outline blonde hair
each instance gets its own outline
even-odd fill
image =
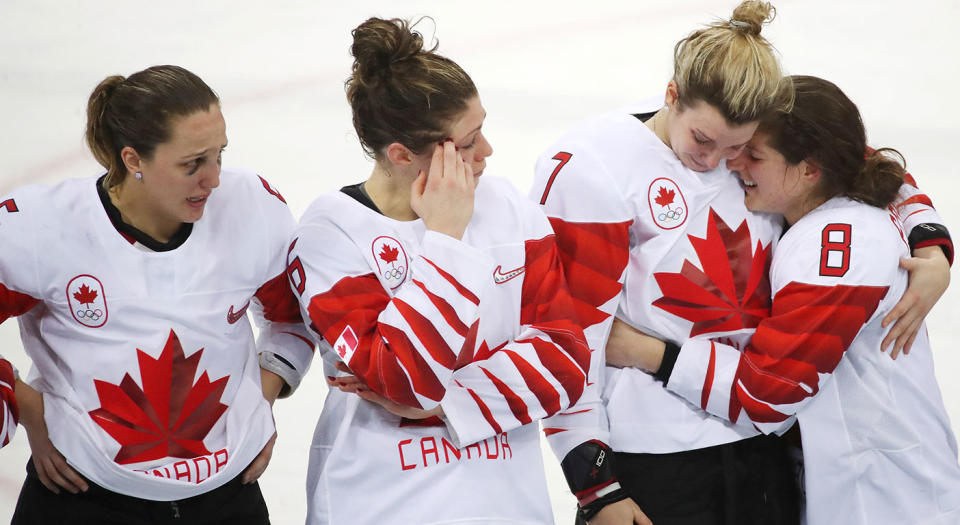
[[[677,86],[679,107],[686,108],[701,100],[717,108],[728,121],[736,125],[758,120],[772,110],[788,111],[793,99],[792,82],[786,81],[773,47],[760,33],[763,25],[773,20],[775,13],[773,6],[766,2],[748,0],[740,3],[729,20],[718,21],[692,33],[677,43],[674,50],[674,81]]]

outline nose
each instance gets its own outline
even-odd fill
[[[219,163],[208,163],[207,170],[205,170],[204,176],[201,182],[201,186],[206,189],[213,189],[219,186],[221,167]]]
[[[481,132],[477,138],[478,142],[476,150],[476,161],[481,161],[488,157],[492,155],[493,151],[492,147],[485,137]]]
[[[726,163],[728,169],[732,171],[742,172],[745,164],[744,162],[746,155],[745,150],[741,150],[738,154],[728,159]]]
[[[722,151],[715,150],[709,154],[704,158],[705,163],[710,169],[714,169],[719,165],[720,161],[724,159],[724,155]]]

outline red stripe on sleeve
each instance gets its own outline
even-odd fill
[[[833,285],[823,286],[792,282],[778,292],[774,298],[771,317],[761,322],[748,347],[744,350],[737,370],[733,394],[754,422],[782,421],[780,413],[761,405],[797,403],[819,392],[819,374],[828,374],[832,372],[862,327],[872,316],[887,292],[889,287]]]
[[[255,296],[263,306],[263,315],[268,321],[282,323],[299,323],[303,322],[297,297],[293,293],[288,280],[286,270],[265,283],[256,291]]]
[[[705,376],[702,394],[701,395],[701,408],[706,411],[710,395],[712,390],[716,361],[716,349],[715,345],[711,340],[710,355],[707,370]]]
[[[393,303],[399,312],[407,322],[417,338],[436,361],[447,369],[453,369],[456,359],[456,355],[430,320],[410,305],[398,298],[394,298]]]
[[[923,194],[919,194],[908,198],[896,204],[897,208],[901,209],[906,206],[914,204],[920,204],[928,206],[933,209],[933,205],[931,199],[927,195]]]
[[[0,323],[12,316],[17,316],[25,314],[40,302],[40,300],[31,296],[19,292],[13,291],[0,284]]]
[[[466,390],[471,396],[473,398],[485,419],[489,423],[497,435],[502,433],[502,427],[497,423],[488,407],[476,393],[471,389],[467,388]]]
[[[567,429],[560,428],[546,427],[542,430],[546,436],[550,436],[556,434],[567,431]]]
[[[505,348],[504,351],[514,364],[530,390],[536,397],[549,416],[561,410],[559,395],[551,384],[541,375],[539,371],[526,361],[514,351]]]
[[[497,389],[506,400],[514,416],[523,424],[527,424],[532,422],[532,418],[529,416],[528,407],[518,395],[510,389],[508,385],[499,379],[493,374],[483,367],[479,367],[495,386]]]
[[[428,290],[422,282],[412,278],[412,282],[421,289],[431,302],[438,310],[442,315],[447,323],[462,337],[466,337],[469,329],[460,319],[454,308],[444,299]]]
[[[583,392],[586,381],[586,371],[582,369],[576,364],[556,346],[548,342],[538,339],[532,339],[523,341],[516,341],[520,343],[526,342],[532,344],[542,365],[558,380],[566,392],[571,405],[579,399]]]
[[[462,296],[476,305],[479,305],[479,299],[468,289],[462,285],[450,274],[442,269],[426,257],[421,256],[421,258],[435,268],[437,272],[453,286]]]
[[[5,411],[9,410],[15,424],[19,421],[19,416],[18,405],[14,393],[15,377],[11,363],[4,359],[0,359],[0,382],[10,386],[0,386],[0,405],[3,405],[3,411],[0,411],[0,427],[4,424],[6,417]]]

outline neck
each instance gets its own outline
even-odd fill
[[[668,127],[669,111],[667,106],[664,106],[656,112],[654,116],[647,120],[645,124],[667,147],[672,149],[671,143],[669,138]]]
[[[801,219],[805,215],[814,210],[828,200],[828,198],[811,194],[795,205],[793,209],[787,211],[783,214],[788,226],[791,226]]]
[[[169,242],[183,224],[178,221],[161,218],[160,214],[154,211],[151,206],[151,201],[144,190],[138,185],[141,183],[129,183],[125,181],[107,190],[111,202],[120,212],[123,222],[141,231],[150,237],[160,242]]]
[[[390,173],[377,161],[370,177],[364,184],[364,188],[378,209],[386,216],[394,220],[405,221],[415,220],[419,218],[410,205],[411,186],[414,179],[401,173]]]

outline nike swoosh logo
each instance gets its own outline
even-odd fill
[[[227,314],[227,320],[229,324],[234,324],[239,321],[246,311],[249,305],[249,299],[236,313],[232,304]]]
[[[519,267],[513,270],[511,270],[505,273],[502,272],[502,266],[498,265],[493,274],[494,280],[497,284],[501,284],[506,282],[522,274],[525,270],[524,266]]]

